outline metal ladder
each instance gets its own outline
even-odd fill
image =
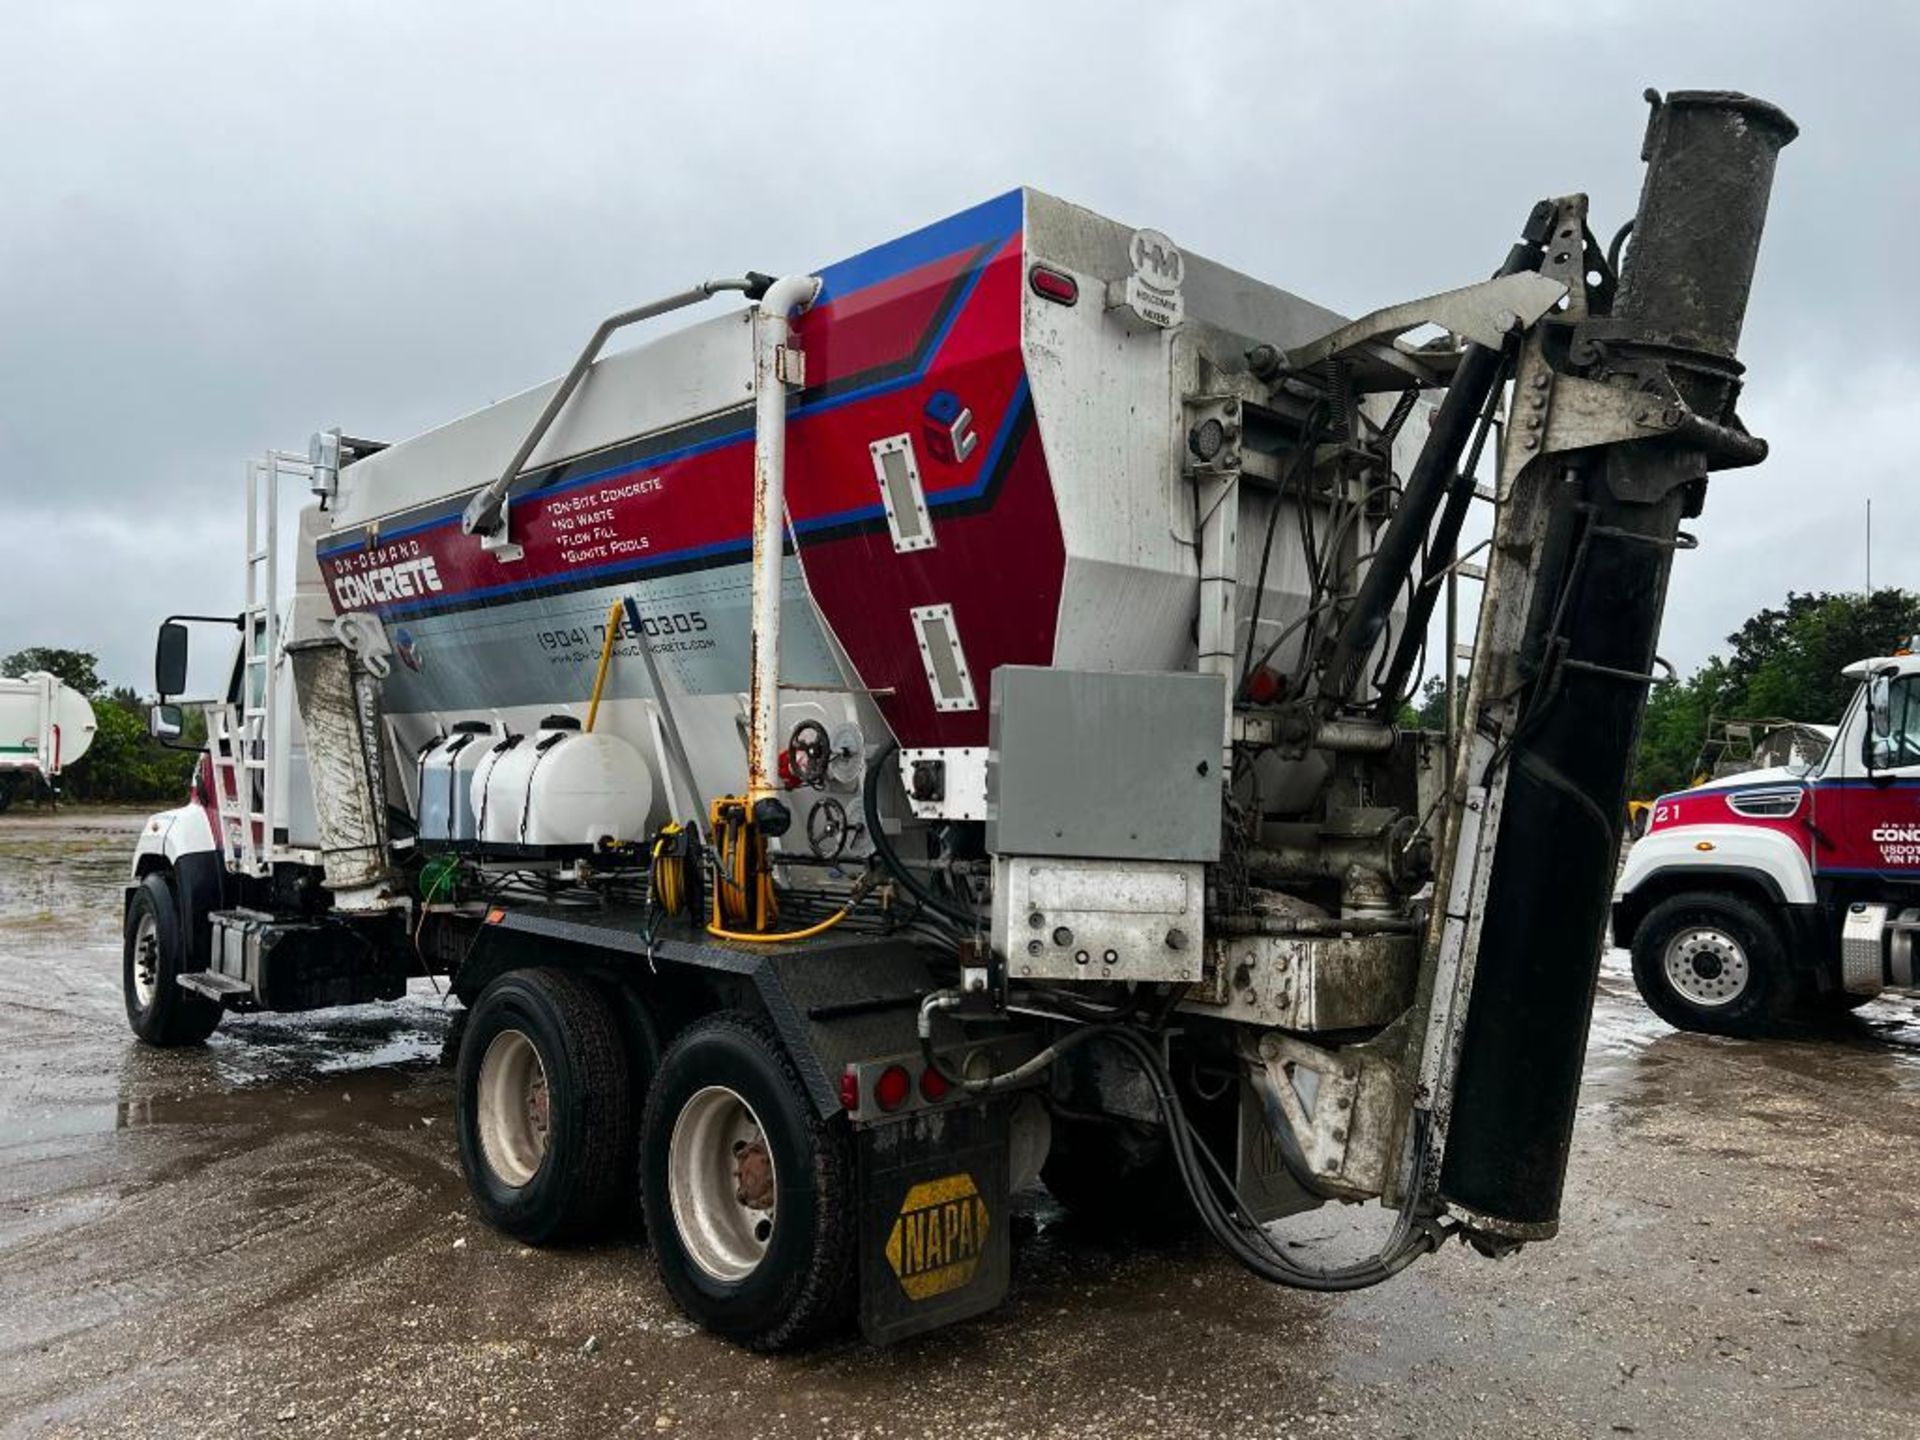
[[[311,479],[312,466],[305,457],[273,450],[247,464],[246,524],[241,666],[237,699],[209,713],[209,743],[226,865],[231,872],[254,876],[269,875],[273,854],[273,817],[278,812],[282,778],[274,762],[278,716],[273,671],[281,640],[278,595],[279,482],[283,478]]]

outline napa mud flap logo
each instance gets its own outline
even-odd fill
[[[884,1246],[887,1261],[907,1296],[917,1302],[947,1294],[973,1282],[985,1252],[991,1221],[987,1204],[970,1174],[961,1173],[915,1184],[908,1190]]]

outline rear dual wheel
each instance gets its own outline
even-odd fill
[[[750,1016],[725,1012],[694,1023],[668,1048],[652,1078],[635,1074],[613,1005],[589,980],[555,968],[507,972],[483,991],[468,1017],[457,1068],[459,1150],[471,1193],[491,1226],[534,1245],[590,1238],[630,1215],[636,1170],[650,1242],[666,1286],[686,1314],[710,1330],[756,1349],[778,1350],[810,1343],[843,1326],[856,1301],[854,1162],[851,1132],[843,1115],[822,1118],[776,1036]],[[640,1088],[647,1089],[645,1124],[636,1135]]]
[[[553,1244],[588,1238],[612,1227],[630,1207],[635,1107],[627,1049],[612,1008],[589,980],[563,970],[545,968],[510,971],[484,989],[468,1018],[457,1063],[457,1124],[460,1158],[472,1195],[490,1225],[530,1244]]]
[[[824,1338],[849,1320],[856,1304],[856,1221],[852,1135],[844,1115],[820,1116],[779,1040],[746,1014],[722,1013],[694,1024],[667,1049],[650,1096],[641,1145],[642,1188],[649,1237],[663,1281],[685,1312],[708,1329],[760,1351],[793,1348]]]

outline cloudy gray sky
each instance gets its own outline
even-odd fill
[[[1894,6],[1639,3],[1390,5],[1062,4],[681,6],[331,0],[313,4],[66,1],[0,4],[0,648],[46,643],[96,650],[110,679],[146,686],[154,625],[168,610],[233,610],[240,588],[241,461],[271,445],[301,450],[316,427],[398,439],[557,373],[599,316],[713,273],[811,268],[1023,182],[1043,187],[1350,313],[1482,277],[1539,195],[1587,189],[1602,234],[1632,213],[1645,88],[1742,88],[1783,104],[1804,132],[1783,158],[1745,342],[1748,425],[1775,445],[1767,467],[1715,480],[1696,553],[1681,558],[1662,649],[1689,668],[1744,616],[1790,589],[1859,587],[1864,501],[1874,499],[1875,582],[1920,587],[1920,488],[1909,480],[1913,286],[1920,11]]]

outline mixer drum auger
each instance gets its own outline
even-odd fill
[[[1509,673],[1526,678],[1522,713],[1510,742],[1501,832],[1491,865],[1440,1192],[1478,1227],[1518,1239],[1550,1235],[1556,1227],[1629,778],[1679,524],[1701,509],[1708,470],[1757,463],[1766,448],[1740,428],[1732,410],[1741,368],[1735,359],[1778,153],[1797,133],[1787,115],[1763,101],[1720,92],[1679,92],[1653,105],[1646,146],[1647,173],[1610,316],[1575,327],[1566,351],[1551,362],[1627,389],[1676,422],[1663,436],[1532,462],[1553,468],[1581,497],[1547,528],[1523,650]]]

